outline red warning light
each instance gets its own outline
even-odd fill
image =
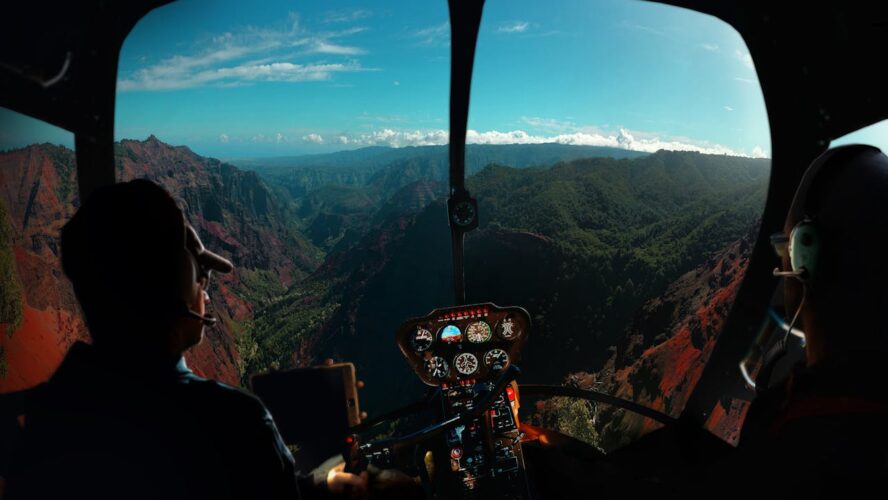
[[[511,386],[507,386],[509,387],[506,387],[506,393],[509,401],[515,401],[516,398],[514,390]]]
[[[346,439],[346,444],[350,445],[354,443],[354,437],[352,436],[347,436]]]

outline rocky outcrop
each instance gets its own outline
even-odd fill
[[[201,157],[185,147],[172,147],[152,136],[144,141],[125,140],[115,145],[117,177],[122,180],[145,177],[161,184],[176,198],[207,247],[233,260],[238,270],[215,281],[210,291],[215,310],[222,320],[218,326],[207,329],[204,341],[186,354],[191,367],[200,374],[237,385],[241,379],[237,339],[242,323],[252,318],[255,305],[284,290],[316,266],[316,251],[289,227],[273,195],[255,173],[243,171],[217,160]],[[59,231],[79,205],[74,152],[64,147],[42,144],[0,154],[0,199],[9,213],[1,223],[9,225],[17,275],[22,291],[22,315],[17,328],[10,324],[0,326],[7,334],[0,336],[0,361],[5,367],[5,374],[0,371],[0,393],[27,387],[48,379],[73,341],[89,338],[70,284],[62,272],[59,259]]]
[[[568,382],[582,388],[593,389],[636,402],[673,416],[679,415],[700,377],[712,351],[746,270],[757,229],[757,225],[742,238],[711,257],[702,265],[673,282],[663,295],[647,302],[639,312],[622,341],[613,347],[613,353],[602,370],[595,373],[573,373],[568,378]],[[601,445],[605,449],[615,449],[658,427],[653,421],[613,407],[601,406],[597,416]],[[719,406],[706,426],[729,442],[735,443],[746,407],[738,403],[727,409]]]

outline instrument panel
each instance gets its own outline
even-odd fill
[[[521,307],[500,307],[491,303],[437,309],[424,317],[411,319],[401,325],[397,332],[398,345],[412,367],[423,382],[432,386],[445,386],[455,384],[464,384],[493,379],[515,361],[527,339],[531,325],[530,315]]]

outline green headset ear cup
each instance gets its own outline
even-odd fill
[[[791,232],[788,249],[792,271],[805,271],[804,280],[809,283],[814,281],[820,251],[821,241],[819,232],[815,224],[811,221],[806,219],[797,224]]]

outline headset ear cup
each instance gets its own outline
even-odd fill
[[[791,232],[788,249],[792,270],[796,272],[804,271],[802,278],[804,282],[810,286],[815,280],[817,264],[821,250],[821,241],[819,231],[815,223],[808,219],[805,219],[797,224]]]

